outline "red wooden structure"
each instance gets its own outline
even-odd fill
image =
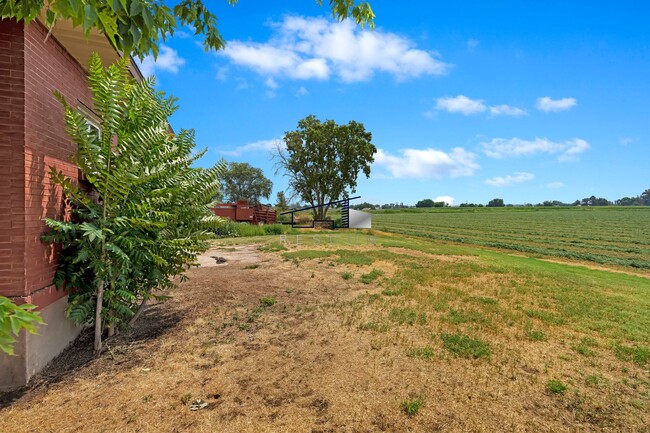
[[[252,205],[246,200],[240,200],[235,203],[224,203],[218,204],[211,210],[218,216],[228,218],[234,221],[241,222],[247,222],[253,224],[272,224],[276,222],[276,211],[269,206],[259,205],[261,204]]]

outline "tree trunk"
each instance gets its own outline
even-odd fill
[[[138,309],[135,314],[129,322],[128,325],[130,328],[134,324],[143,312],[146,307],[147,303],[147,299],[144,299],[140,305]]]
[[[99,283],[98,288],[96,306],[95,322],[94,343],[94,351],[97,356],[100,353],[102,348],[102,330],[103,332],[101,313],[102,313],[103,299],[104,285],[103,281]]]

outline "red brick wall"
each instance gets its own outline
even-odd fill
[[[16,47],[21,49],[24,67],[15,72],[16,87],[21,90],[21,116],[15,116],[23,132],[5,148],[0,146],[0,152],[11,152],[10,158],[4,158],[5,153],[0,153],[0,177],[5,175],[4,161],[9,160],[16,169],[9,175],[15,192],[7,202],[0,200],[0,218],[7,214],[11,216],[12,229],[10,239],[9,253],[3,253],[4,248],[0,247],[0,294],[25,297],[27,301],[43,307],[65,295],[62,291],[53,290],[52,283],[57,264],[55,249],[40,242],[40,236],[46,228],[43,217],[60,217],[64,211],[60,189],[50,184],[50,165],[76,179],[77,167],[69,162],[75,146],[66,133],[63,108],[52,92],[56,89],[63,94],[70,105],[76,106],[80,102],[87,106],[93,106],[85,71],[81,67],[51,35],[45,42],[47,32],[44,26],[35,21],[27,27],[2,21],[0,29],[9,28],[18,33]],[[10,280],[3,280],[4,254],[12,261]],[[6,234],[1,227],[7,226],[0,220],[0,246],[6,238]],[[14,100],[9,100],[10,113],[20,110]],[[0,134],[2,130],[3,109],[0,107]],[[4,212],[2,206],[12,206],[10,212]],[[0,54],[0,76],[2,72],[2,54]],[[9,127],[18,129],[13,122]],[[0,36],[0,41],[4,41],[6,37]],[[13,274],[14,264],[18,270]],[[15,156],[20,154],[20,162]]]
[[[24,182],[25,163],[24,148],[24,109],[25,89],[23,81],[24,59],[24,26],[13,21],[0,20],[0,224],[0,295],[11,296],[20,296],[25,294],[25,272],[24,268],[25,246],[25,214],[24,203],[25,199]]]
[[[62,291],[51,291],[51,286],[57,264],[56,253],[52,247],[41,242],[40,237],[45,229],[44,217],[61,217],[63,208],[61,192],[50,183],[50,166],[54,166],[68,176],[77,179],[77,167],[70,162],[70,156],[76,151],[76,146],[66,133],[63,108],[52,92],[56,90],[63,94],[69,104],[76,107],[79,101],[88,107],[92,107],[92,95],[88,88],[87,74],[81,67],[52,36],[44,43],[47,33],[46,27],[35,21],[25,29],[25,226],[25,283],[27,295],[42,291],[39,298],[35,296],[32,301],[42,307],[63,296]]]

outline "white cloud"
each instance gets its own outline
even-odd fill
[[[309,95],[309,91],[306,88],[301,86],[296,92],[295,95],[298,96],[305,96]]]
[[[480,42],[479,40],[472,38],[471,38],[467,40],[466,44],[469,51],[474,51],[475,48],[479,46]]]
[[[380,30],[368,31],[361,30],[349,20],[339,23],[320,18],[311,18],[296,16],[286,16],[282,22],[274,24],[274,36],[265,43],[233,41],[220,53],[236,64],[250,68],[264,76],[272,76],[300,80],[317,79],[324,80],[334,76],[345,82],[368,81],[377,72],[387,73],[399,80],[419,77],[423,75],[443,75],[450,66],[439,60],[436,53],[417,49],[412,41],[396,34]]]
[[[547,96],[546,97],[537,98],[536,107],[539,111],[550,112],[556,112],[568,110],[577,105],[576,98],[564,98],[555,100]]]
[[[435,202],[444,202],[449,206],[453,206],[455,202],[455,198],[452,197],[447,195],[448,196],[439,196],[432,200]]]
[[[508,105],[502,104],[503,105],[491,106],[489,108],[491,116],[508,116],[517,117],[526,116],[528,113],[524,110],[520,108],[514,107]]]
[[[623,146],[626,146],[634,143],[638,141],[638,138],[628,137],[621,137],[619,140],[619,144]]]
[[[185,59],[181,58],[176,50],[165,45],[161,45],[157,59],[154,60],[153,56],[147,55],[141,62],[137,59],[139,69],[145,77],[153,75],[159,71],[164,71],[176,74],[185,63]]]
[[[273,90],[278,88],[278,84],[277,83],[273,78],[270,77],[266,79],[265,84],[269,89]]]
[[[564,187],[566,185],[562,182],[556,181],[558,182],[552,182],[547,184],[546,187],[550,189],[559,189]]]
[[[504,139],[506,138],[495,138],[490,141],[480,143],[484,153],[489,157],[499,159],[511,157],[527,156],[541,153],[557,155],[557,159],[562,162],[567,162],[577,159],[578,155],[587,150],[590,146],[587,141],[577,138],[563,142],[554,142],[544,138],[537,138],[531,141],[518,138]]]
[[[449,112],[450,113],[461,113],[467,116],[484,112],[489,110],[490,115],[494,117],[501,116],[506,116],[519,117],[527,115],[526,111],[520,108],[510,106],[505,104],[492,106],[488,107],[483,99],[472,99],[463,95],[458,95],[454,97],[445,97],[437,98],[435,109]],[[431,115],[430,112],[425,114]]]
[[[475,155],[458,146],[448,153],[431,148],[423,149],[405,149],[400,151],[401,156],[395,156],[381,149],[375,154],[375,164],[387,169],[393,178],[434,178],[470,176],[480,167],[475,161]]]
[[[262,140],[255,142],[249,143],[245,145],[237,147],[235,149],[227,151],[223,150],[219,151],[221,153],[225,155],[232,156],[240,156],[245,153],[252,152],[264,152],[266,153],[275,151],[279,145],[282,149],[285,145],[283,140],[277,139],[272,139],[270,140]]]
[[[462,95],[458,95],[454,97],[444,97],[436,99],[436,109],[446,111],[450,113],[461,113],[465,115],[469,115],[484,112],[487,108],[482,100],[474,100]]]
[[[497,187],[504,187],[529,181],[534,179],[535,177],[533,174],[525,172],[515,172],[514,174],[501,177],[502,176],[497,176],[490,179],[484,181],[485,184]]]
[[[217,71],[216,78],[217,80],[222,81],[226,80],[228,77],[228,68],[224,67],[220,67]]]

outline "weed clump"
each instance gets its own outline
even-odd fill
[[[273,252],[286,251],[287,249],[285,246],[279,243],[275,242],[275,243],[266,244],[259,247],[258,250],[264,252]]]
[[[260,302],[261,306],[265,307],[269,307],[275,305],[276,301],[276,299],[275,298],[271,296],[267,296],[267,297],[260,298]]]
[[[433,358],[434,352],[432,348],[428,346],[422,347],[417,347],[409,349],[406,352],[407,357],[414,358],[418,358],[426,360],[429,360]]]
[[[385,296],[398,296],[402,293],[401,290],[386,289],[382,291],[382,294]]]
[[[614,352],[616,356],[620,359],[624,361],[631,361],[643,367],[650,363],[650,348],[642,346],[630,347],[625,346],[618,344],[614,347]]]
[[[592,357],[596,355],[596,352],[592,349],[596,344],[595,340],[588,338],[583,338],[580,342],[571,346],[573,350],[584,356],[588,357]]]
[[[559,380],[553,379],[552,379],[548,381],[546,385],[546,389],[550,392],[554,394],[562,394],[567,390],[567,386]]]
[[[348,280],[352,278],[353,278],[353,274],[350,272],[343,272],[342,274],[341,272],[341,276],[344,280]]]
[[[365,284],[369,284],[376,280],[378,278],[384,274],[379,270],[373,269],[372,271],[366,274],[361,275],[360,281]]]
[[[386,332],[391,328],[388,324],[384,324],[376,322],[367,322],[362,324],[358,325],[358,330],[365,331]]]
[[[415,416],[419,411],[425,404],[425,399],[421,397],[417,396],[411,396],[403,401],[400,405],[403,412],[408,416]]]
[[[545,333],[544,332],[540,330],[536,330],[529,325],[527,325],[524,329],[524,333],[527,339],[531,341],[546,341],[547,337]]]
[[[389,315],[390,320],[397,323],[401,325],[404,324],[413,325],[417,323],[420,324],[426,324],[426,316],[424,312],[422,312],[419,314],[414,310],[406,308],[399,308],[397,307],[392,309]]]
[[[488,343],[460,334],[444,334],[441,336],[445,349],[446,349],[455,355],[463,358],[474,359],[485,357],[489,357],[491,353]]]

